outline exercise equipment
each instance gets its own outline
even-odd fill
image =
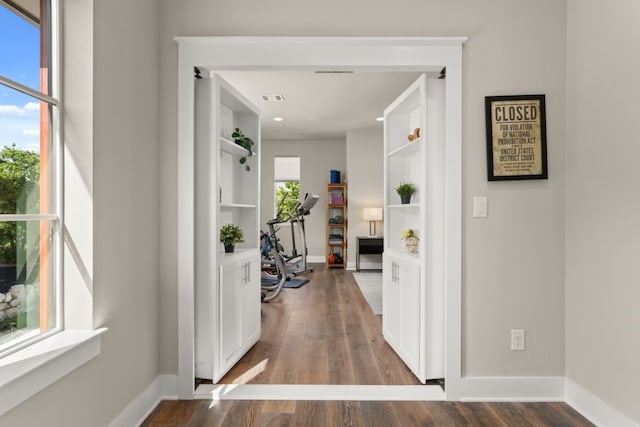
[[[266,233],[261,231],[262,251],[262,274],[261,287],[263,291],[262,296],[262,302],[272,302],[277,297],[284,287],[299,287],[309,282],[307,279],[292,278],[291,275],[295,275],[313,271],[313,268],[307,268],[307,253],[306,238],[304,226],[304,217],[310,213],[311,208],[315,205],[319,198],[317,194],[307,193],[303,202],[299,202],[294,211],[296,215],[287,219],[283,219],[282,208],[285,198],[282,199],[277,209],[276,217],[266,222],[270,231]],[[294,224],[297,223],[303,245],[303,252],[298,255],[295,243],[295,234],[292,230],[292,244],[293,248],[291,256],[287,257],[278,241],[276,224],[290,222],[293,230]]]
[[[292,251],[290,256],[285,256],[286,262],[290,272],[296,276],[307,273],[313,272],[314,268],[307,265],[308,250],[306,238],[305,223],[305,216],[309,215],[312,209],[319,199],[319,195],[314,193],[306,193],[303,201],[297,205],[294,210],[295,214],[288,220],[291,226],[291,233]],[[295,229],[297,229],[302,244],[301,253],[298,253],[296,245]]]

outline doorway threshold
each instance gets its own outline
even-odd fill
[[[444,390],[438,385],[318,385],[310,384],[306,385],[288,384],[200,384],[194,392],[194,399],[209,400],[280,400],[297,401],[316,400],[385,401],[446,401]]]

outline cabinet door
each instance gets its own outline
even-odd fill
[[[425,381],[420,372],[420,346],[421,342],[420,329],[420,267],[414,263],[388,255],[384,255],[383,268],[383,334],[385,339],[394,350],[421,381]]]
[[[421,341],[420,330],[420,270],[418,266],[412,263],[404,262],[400,262],[397,268],[398,272],[399,292],[401,301],[399,310],[401,319],[400,334],[401,332],[400,344],[405,361],[411,370],[419,377],[420,367],[419,363],[420,359],[420,345]]]
[[[242,281],[242,263],[235,263],[224,264],[220,268],[220,283],[219,287],[220,293],[219,305],[220,319],[220,372],[219,377],[230,368],[242,346],[242,331],[243,293],[244,287]]]
[[[243,296],[242,340],[244,347],[250,346],[259,339],[261,331],[261,314],[260,291],[261,273],[260,256],[256,255],[246,262],[244,267]]]
[[[382,318],[384,339],[395,349],[400,345],[401,325],[401,299],[399,283],[397,281],[398,264],[396,259],[385,254],[383,257],[383,313]]]

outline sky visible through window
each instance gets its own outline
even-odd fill
[[[39,28],[6,8],[0,5],[0,75],[11,79],[39,91]],[[40,118],[39,120],[40,105],[38,100],[0,84],[0,148],[14,144],[18,148],[39,152]]]

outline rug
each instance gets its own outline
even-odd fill
[[[374,272],[354,272],[353,276],[363,295],[375,314],[380,316],[382,313],[382,273]]]

